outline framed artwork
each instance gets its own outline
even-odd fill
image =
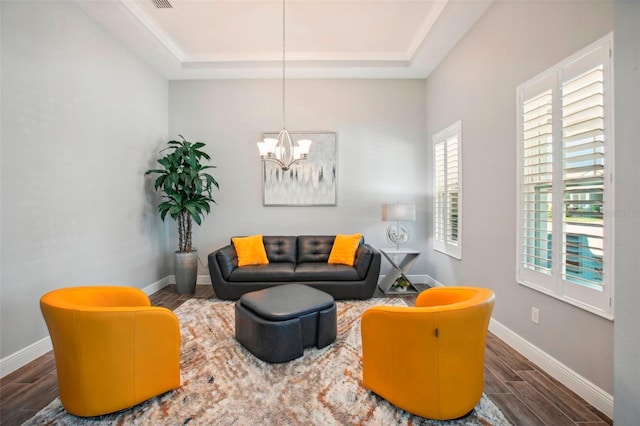
[[[308,139],[312,141],[307,159],[293,166],[287,171],[281,170],[276,164],[269,162],[263,162],[263,206],[335,206],[337,201],[336,133],[289,132],[293,142],[302,139]],[[263,138],[277,138],[278,133],[265,133]]]

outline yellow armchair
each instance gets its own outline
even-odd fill
[[[178,319],[171,310],[160,307],[152,307],[146,293],[133,287],[94,286],[57,289],[47,293],[40,298],[40,306],[52,340],[57,370],[59,393],[62,404],[69,413],[83,417],[96,416],[121,410],[135,405],[150,398],[180,386],[180,333]]]
[[[484,355],[487,330],[494,304],[494,293],[489,289],[469,287],[439,287],[426,290],[419,294],[414,307],[376,306],[368,309],[362,316],[361,327],[363,358],[363,386],[401,409],[422,417],[440,420],[454,419],[469,413],[478,403],[482,395],[484,382]]]

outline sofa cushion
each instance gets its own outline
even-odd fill
[[[327,263],[336,236],[298,236],[298,258],[297,263],[299,264],[307,262],[314,262]]]
[[[344,264],[349,266],[353,266],[356,252],[362,238],[361,234],[346,235],[338,234],[335,238],[333,246],[328,259],[328,263],[333,264]]]
[[[291,263],[279,262],[281,263],[270,263],[266,265],[249,265],[237,268],[232,271],[229,276],[229,281],[234,282],[271,282],[294,281],[294,276],[295,264]]]
[[[257,265],[263,265],[269,263],[263,242],[262,235],[253,235],[255,236],[243,237],[236,237],[232,238],[232,242],[237,253],[238,261],[238,266]]]
[[[356,281],[360,279],[359,275],[354,267],[341,264],[331,264],[324,262],[307,262],[296,265],[294,279],[301,282],[308,281]]]
[[[270,263],[275,262],[282,262],[297,263],[297,236],[263,236],[263,240],[268,259]]]

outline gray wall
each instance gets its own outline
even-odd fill
[[[640,289],[638,285],[640,274],[640,162],[640,4],[636,1],[614,1],[615,32],[614,36],[615,50],[614,63],[615,67],[616,151],[616,229],[615,236],[617,245],[615,274],[616,280],[616,301],[614,367],[615,396],[614,415],[615,423],[621,425],[637,424],[640,417]]]
[[[171,138],[181,134],[190,140],[204,141],[216,167],[214,174],[221,187],[211,214],[195,232],[194,241],[205,264],[207,253],[228,243],[231,236],[258,233],[276,235],[351,233],[362,232],[368,242],[378,247],[388,246],[385,235],[388,224],[381,221],[381,203],[398,201],[416,203],[418,221],[408,224],[413,236],[410,245],[426,251],[427,236],[426,187],[427,172],[424,116],[425,112],[425,80],[287,80],[287,127],[289,131],[331,131],[337,133],[338,191],[337,207],[263,207],[262,202],[262,167],[256,144],[265,132],[279,131],[282,125],[281,80],[211,80],[206,81],[170,81],[169,132]],[[411,272],[426,274],[426,255]],[[201,268],[199,274],[208,275],[207,269]],[[172,228],[172,244],[175,244],[175,232]]]
[[[460,118],[463,122],[463,260],[459,261],[429,250],[427,271],[437,280],[448,285],[460,284],[488,286],[496,292],[495,319],[513,331],[609,393],[613,394],[613,323],[580,309],[517,284],[515,280],[516,248],[516,86],[555,64],[613,30],[612,2],[595,1],[511,2],[498,1],[493,5],[427,80],[426,91],[427,138]],[[536,325],[529,320],[532,305],[540,309],[540,324]],[[431,225],[426,234],[431,235]]]
[[[168,248],[165,228],[154,213],[155,199],[143,175],[162,142],[166,141],[168,114],[168,82],[120,45],[72,2],[3,2],[1,6],[2,55],[1,206],[1,358],[5,357],[48,336],[38,305],[39,297],[48,290],[65,286],[105,284],[119,284],[143,287],[169,275],[163,258]]]

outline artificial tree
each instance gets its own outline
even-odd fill
[[[158,205],[158,211],[163,222],[168,214],[178,223],[178,249],[174,255],[175,276],[178,293],[194,293],[197,277],[197,253],[192,244],[193,221],[200,225],[203,219],[210,211],[210,203],[215,203],[212,194],[213,188],[220,189],[216,179],[204,170],[216,167],[202,164],[202,160],[210,160],[210,155],[200,150],[206,145],[201,142],[190,143],[181,134],[182,141],[168,141],[169,146],[160,152],[168,152],[161,158],[157,160],[162,168],[148,170],[144,175],[157,174],[154,186],[156,191],[162,190],[164,201]]]
[[[168,213],[178,224],[178,252],[183,253],[192,252],[192,224],[194,220],[199,226],[204,216],[210,212],[210,203],[216,203],[212,196],[212,191],[214,186],[219,190],[219,185],[215,178],[203,170],[214,168],[216,166],[202,165],[201,159],[210,160],[210,156],[199,149],[206,145],[201,142],[190,143],[180,134],[182,141],[168,141],[169,146],[160,152],[170,151],[164,156],[156,161],[164,168],[148,170],[144,175],[158,174],[154,186],[156,190],[162,189],[164,201],[158,205],[158,211],[163,221]]]

